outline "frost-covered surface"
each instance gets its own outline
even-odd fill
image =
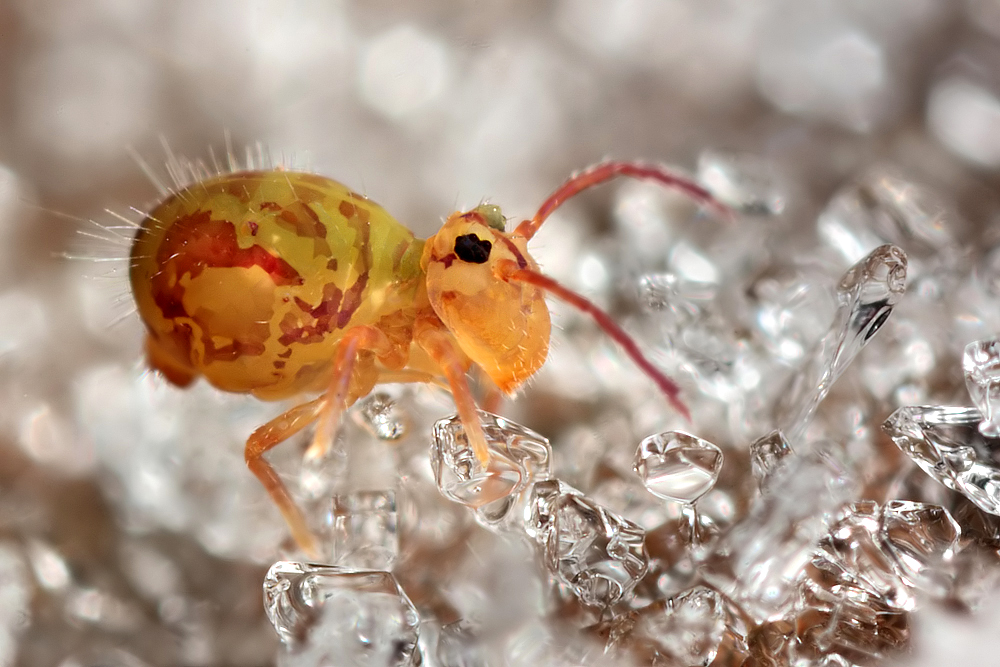
[[[545,271],[605,307],[681,385],[694,419],[685,423],[638,370],[583,315],[554,302],[555,337],[547,366],[490,428],[503,465],[485,472],[463,453],[461,425],[432,426],[455,410],[442,391],[388,387],[353,410],[330,457],[303,467],[294,441],[271,458],[304,499],[329,554],[314,578],[340,591],[337,607],[296,615],[296,640],[279,657],[283,664],[321,664],[334,637],[340,664],[531,665],[718,664],[991,664],[1000,580],[1000,505],[995,376],[1000,328],[1000,4],[986,0],[897,0],[863,3],[810,0],[569,0],[470,5],[448,2],[9,0],[0,9],[0,338],[0,665],[265,665],[278,661],[279,640],[260,599],[268,566],[296,561],[277,513],[242,462],[242,441],[282,408],[200,387],[178,392],[140,368],[141,327],[130,309],[123,259],[131,232],[104,208],[133,219],[156,198],[155,178],[169,182],[161,136],[174,154],[206,161],[238,146],[242,163],[270,160],[316,170],[371,196],[422,236],[433,232],[443,215],[488,200],[523,218],[568,174],[608,156],[664,162],[693,175],[742,214],[728,223],[653,185],[622,182],[582,196],[547,221],[531,250]],[[647,491],[632,464],[645,437],[681,430],[720,449],[723,461],[665,457],[660,483],[714,477],[692,505],[677,505]],[[340,571],[386,571],[373,608],[336,581]],[[379,618],[377,646],[367,647],[362,619]]]

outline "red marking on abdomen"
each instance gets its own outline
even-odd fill
[[[185,289],[181,283],[181,276],[197,277],[207,268],[243,268],[260,267],[269,275],[275,285],[301,285],[303,280],[296,270],[284,260],[273,255],[261,246],[239,247],[234,223],[223,220],[212,220],[210,211],[198,211],[177,220],[167,231],[157,251],[157,272],[150,278],[152,295],[164,318],[171,319],[194,316],[185,310],[183,303]],[[243,341],[244,347],[257,348],[248,341]],[[244,353],[260,353],[255,349],[247,349]],[[261,351],[264,342],[259,340]]]
[[[295,302],[301,313],[287,313],[279,324],[282,334],[278,339],[280,344],[287,346],[293,343],[311,344],[321,343],[334,328],[344,293],[333,283],[324,284],[322,300],[315,308],[296,296]],[[314,320],[310,325],[302,322],[303,316]]]
[[[366,210],[359,208],[343,200],[339,207],[340,212],[348,217],[347,222],[357,230],[355,245],[359,251],[355,264],[358,274],[354,283],[342,290],[334,283],[324,284],[322,301],[315,308],[297,296],[295,302],[300,312],[296,314],[287,313],[279,324],[282,333],[278,342],[287,346],[293,343],[309,344],[322,343],[333,329],[344,329],[364,300],[372,263],[369,215]],[[305,318],[313,319],[313,323],[306,323]]]
[[[158,264],[161,268],[171,263],[176,269],[176,275],[190,274],[192,278],[198,276],[206,268],[243,268],[260,267],[268,274],[276,285],[300,285],[304,282],[298,272],[284,260],[275,256],[259,245],[242,248],[238,246],[235,225],[231,222],[223,220],[212,220],[210,211],[199,211],[177,220],[167,231],[157,253]]]

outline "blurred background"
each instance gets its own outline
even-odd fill
[[[278,642],[260,606],[260,582],[281,532],[280,522],[198,530],[168,503],[142,508],[163,490],[155,478],[136,491],[128,446],[159,429],[178,437],[168,404],[157,423],[139,422],[145,406],[188,400],[158,386],[139,399],[124,376],[139,369],[142,337],[122,273],[130,235],[108,210],[136,221],[159,195],[151,174],[167,183],[168,154],[207,161],[228,151],[317,171],[370,196],[422,237],[431,234],[450,211],[488,201],[502,205],[507,216],[526,217],[570,173],[606,157],[646,159],[693,171],[706,149],[758,156],[780,175],[789,228],[811,230],[817,213],[842,183],[875,164],[893,163],[948,197],[959,212],[958,238],[973,245],[993,236],[1000,200],[1000,2],[993,0],[514,0],[508,2],[204,0],[0,0],[0,514],[0,665],[271,665]],[[588,231],[565,226],[539,236],[536,256],[551,273],[567,276],[576,254],[588,250]],[[216,407],[244,434],[278,409],[206,393],[205,425]],[[133,419],[118,449],[100,446],[100,414]],[[217,437],[247,481],[248,503],[264,504],[242,464],[239,438]],[[601,224],[610,194],[600,190],[573,205]],[[558,419],[537,407],[520,412],[528,426],[559,433]],[[163,466],[182,465],[180,449],[157,449]]]

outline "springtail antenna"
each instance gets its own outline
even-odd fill
[[[667,187],[679,190],[698,202],[712,209],[729,221],[735,217],[734,210],[719,201],[706,189],[690,178],[673,172],[662,166],[647,163],[611,160],[599,163],[574,175],[560,186],[545,200],[532,219],[521,222],[513,233],[530,240],[549,216],[566,201],[584,191],[620,176],[655,181]],[[680,388],[645,357],[638,345],[612,318],[583,296],[576,293],[549,277],[513,262],[500,268],[503,279],[532,284],[591,315],[599,326],[620,345],[637,366],[655,382],[671,404],[690,421],[690,412],[680,398]]]
[[[610,316],[586,298],[574,292],[550,277],[528,268],[519,268],[516,262],[507,259],[499,268],[502,279],[531,284],[553,295],[592,316],[596,322],[612,339],[616,341],[639,368],[656,383],[673,407],[691,422],[690,412],[680,398],[680,388],[676,383],[665,375],[650,361],[646,358],[633,338],[626,333]]]
[[[515,230],[515,234],[530,240],[549,216],[553,212],[566,201],[585,190],[620,176],[656,181],[668,187],[679,190],[698,202],[713,209],[727,219],[731,219],[735,216],[732,209],[719,201],[707,190],[690,178],[673,172],[662,166],[638,162],[618,161],[606,161],[588,168],[576,174],[560,186],[546,199],[532,219],[523,221]]]

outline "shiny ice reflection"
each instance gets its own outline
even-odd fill
[[[1000,337],[970,343],[965,349],[963,359],[963,368],[966,386],[974,403],[983,415],[983,419],[979,426],[979,430],[984,436],[992,438],[1000,437]]]
[[[795,374],[776,411],[778,425],[790,442],[795,443],[801,438],[820,404],[829,392],[833,384],[887,320],[905,291],[907,268],[906,255],[899,247],[884,244],[874,250],[845,273],[837,288],[839,308],[829,332],[812,351],[801,371]]]
[[[382,440],[393,441],[403,438],[407,433],[408,416],[405,412],[388,393],[376,391],[361,400],[351,413],[357,423],[374,436]]]
[[[608,607],[626,598],[648,569],[648,558],[645,547],[645,532],[638,526],[596,503],[575,489],[557,480],[547,480],[536,483],[532,489],[528,530],[539,545],[546,565],[552,574],[575,593],[587,605]]]
[[[926,473],[947,487],[963,494],[985,512],[1000,516],[1000,439],[984,436],[978,428],[983,416],[977,408],[932,406],[905,406],[896,410],[883,424],[883,428],[901,450],[905,453]]]
[[[712,443],[680,431],[671,431],[645,438],[640,444],[635,457],[634,467],[649,492],[661,498],[685,504],[692,504],[713,488],[723,465],[723,452]]]
[[[546,439],[533,431],[501,417],[480,411],[479,415],[490,452],[489,466],[485,467],[475,455],[467,439],[463,425],[457,415],[437,421],[433,428],[433,442],[430,455],[434,478],[441,493],[451,500],[475,509],[478,520],[488,526],[498,526],[509,520],[517,522],[514,509],[518,504],[519,497],[533,482],[549,478],[551,447]]]
[[[787,441],[779,430],[775,430],[753,442],[750,446],[751,471],[759,486],[763,490],[767,484],[768,480],[793,452]]]
[[[336,567],[281,561],[270,567],[264,582],[265,610],[281,640],[290,651],[281,657],[284,665],[323,665],[327,664],[390,667],[409,667],[419,664],[419,654],[416,650],[419,633],[419,617],[415,608],[392,574],[383,571],[353,570]]]
[[[837,518],[837,512],[855,493],[856,483],[837,463],[824,456],[810,454],[790,457],[769,482],[767,490],[751,506],[748,517],[722,536],[702,562],[701,571],[704,579],[735,601],[758,622],[784,618],[793,608],[797,600],[796,585],[805,567],[811,560],[816,546]]]
[[[391,570],[399,553],[399,537],[397,527],[397,510],[395,491],[364,491],[333,496],[332,522],[334,561],[337,565],[372,570]]]

